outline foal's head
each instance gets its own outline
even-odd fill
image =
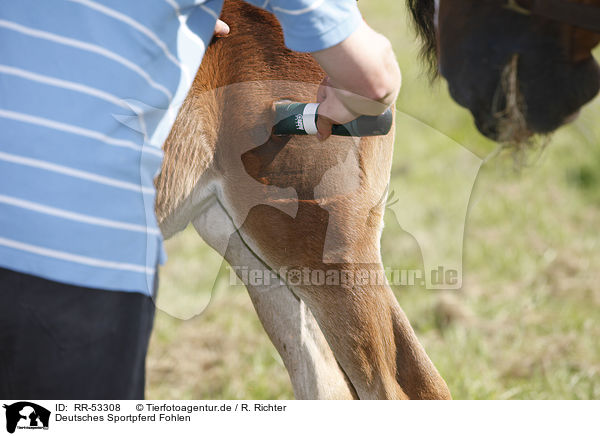
[[[580,19],[568,11],[573,5],[566,0],[544,0],[549,2],[567,4],[564,15],[565,20],[527,13],[529,9],[536,8],[535,0],[407,0],[418,30],[424,41],[424,53],[430,62],[433,70],[437,70],[448,82],[451,95],[458,103],[471,111],[478,129],[485,135],[496,140],[523,140],[535,133],[548,133],[574,118],[582,106],[596,96],[600,88],[600,70],[590,51],[600,42],[600,34],[572,25]],[[600,0],[578,0],[589,5],[600,12]],[[538,0],[538,8],[545,2]]]

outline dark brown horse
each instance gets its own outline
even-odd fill
[[[575,118],[581,107],[595,97],[600,89],[600,70],[590,51],[600,42],[600,0],[407,0],[418,31],[424,42],[423,52],[435,74],[439,73],[447,80],[450,93],[454,100],[471,111],[478,129],[485,135],[496,140],[523,140],[536,133],[549,133]]]

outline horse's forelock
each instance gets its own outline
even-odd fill
[[[421,55],[423,60],[426,64],[432,78],[437,77],[437,46],[435,28],[435,0],[406,0],[408,9],[409,9],[414,27],[420,38],[422,43],[421,50]]]

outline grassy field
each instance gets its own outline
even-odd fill
[[[461,171],[453,167],[465,156],[476,156],[485,160],[474,183],[465,227],[463,261],[463,285],[460,290],[438,291],[417,287],[395,287],[396,295],[421,340],[456,399],[600,399],[600,133],[600,99],[587,106],[576,123],[559,131],[541,154],[531,153],[517,171],[513,155],[506,153],[487,159],[497,147],[477,134],[468,112],[451,101],[443,81],[430,87],[417,60],[418,47],[406,20],[402,0],[380,0],[359,3],[368,23],[391,39],[403,72],[403,87],[396,106],[399,112],[392,179],[392,186],[403,201],[411,201],[412,219],[431,227],[436,244],[452,248],[456,226],[445,215],[444,204],[461,182]],[[226,265],[189,229],[167,243],[170,260],[162,272],[158,312],[148,360],[148,398],[207,399],[292,399],[292,391],[284,365],[263,331],[244,288],[230,285]],[[399,206],[388,209],[382,246],[385,265],[406,268],[423,268],[423,256],[418,242],[409,232]]]

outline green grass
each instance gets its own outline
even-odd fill
[[[578,121],[555,134],[549,146],[535,162],[517,171],[510,153],[485,161],[474,184],[465,228],[463,262],[463,287],[457,291],[433,291],[419,287],[394,289],[425,348],[450,387],[455,399],[600,399],[600,231],[600,99],[587,106]],[[190,228],[167,243],[170,261],[162,271],[159,306],[177,317],[158,311],[148,363],[148,397],[153,398],[292,398],[292,391],[283,364],[263,331],[244,288],[228,286],[228,270]],[[469,113],[450,100],[443,81],[430,86],[417,59],[418,47],[406,22],[403,1],[382,0],[360,3],[368,23],[391,39],[403,72],[403,88],[396,107],[400,110],[391,185],[407,207],[387,211],[382,250],[386,266],[422,269],[423,257],[418,240],[404,228],[419,224],[430,231],[439,247],[452,249],[456,225],[444,206],[445,199],[455,198],[467,150],[484,159],[496,148],[476,132]],[[205,309],[200,316],[184,321],[177,318],[189,318]]]

